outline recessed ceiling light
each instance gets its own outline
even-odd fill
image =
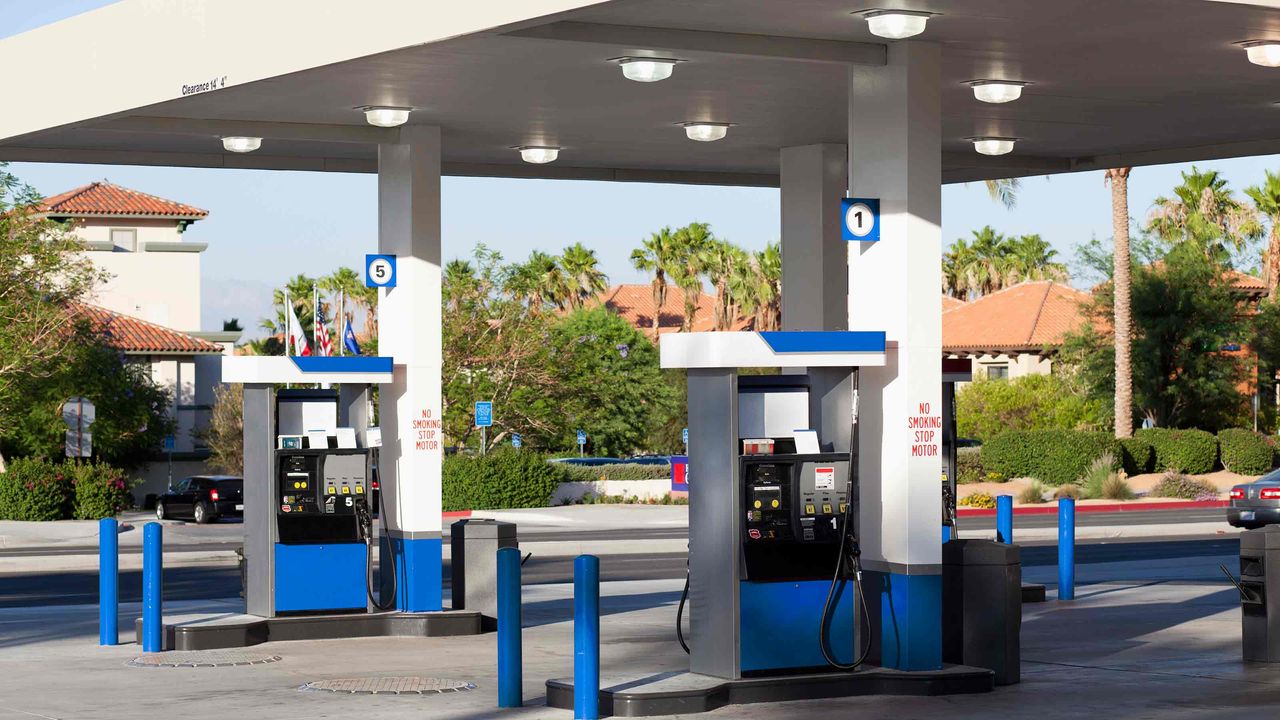
[[[922,11],[877,9],[857,13],[867,21],[869,31],[874,35],[888,39],[899,40],[918,35],[924,31],[928,19],[936,14]]]
[[[1016,100],[1021,96],[1022,88],[1030,84],[1026,82],[999,80],[975,80],[968,83],[972,88],[976,99],[983,102],[992,103],[1004,103]]]
[[[1248,60],[1254,64],[1267,67],[1275,67],[1280,66],[1280,41],[1274,40],[1253,40],[1239,44],[1246,50]]]
[[[359,108],[365,113],[366,119],[369,124],[380,127],[396,127],[407,122],[411,109],[406,107],[370,106]]]
[[[702,142],[710,142],[722,139],[727,135],[728,128],[734,125],[730,123],[724,123],[695,121],[677,124],[685,129],[686,135],[689,139]]]
[[[996,156],[1010,153],[1013,149],[1017,138],[1001,137],[973,137],[968,139],[973,142],[974,148],[978,153],[991,156]]]
[[[235,136],[228,136],[221,138],[224,149],[229,152],[242,153],[252,152],[260,148],[262,140],[260,137]]]
[[[627,79],[639,82],[654,82],[666,79],[672,75],[675,65],[683,61],[672,58],[641,57],[620,57],[611,60],[618,63]]]
[[[519,151],[523,161],[534,164],[544,164],[552,162],[557,159],[560,148],[555,146],[518,146],[514,148]]]

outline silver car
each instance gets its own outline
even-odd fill
[[[1227,510],[1227,519],[1230,525],[1245,528],[1257,528],[1265,525],[1280,523],[1280,470],[1275,470],[1253,482],[1234,486],[1230,492],[1230,504]]]

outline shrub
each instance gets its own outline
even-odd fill
[[[963,497],[958,502],[959,506],[988,509],[996,508],[996,499],[988,493],[982,492],[978,492]]]
[[[1103,497],[1103,489],[1106,482],[1115,472],[1115,459],[1110,453],[1106,453],[1094,460],[1077,482],[1086,498],[1094,499]]]
[[[1202,499],[1210,497],[1214,498],[1218,496],[1217,488],[1206,480],[1192,477],[1179,472],[1167,472],[1151,491],[1150,495],[1154,497],[1174,498],[1191,500]]]
[[[518,449],[502,448],[480,457],[453,455],[446,457],[443,464],[443,479],[442,498],[444,511],[514,508],[544,507],[549,505],[550,499],[557,486],[569,477],[563,465],[548,463],[543,455]]]
[[[1223,466],[1230,471],[1244,475],[1262,475],[1273,468],[1273,449],[1264,436],[1246,429],[1223,429],[1217,435]]]
[[[73,489],[72,478],[64,472],[65,465],[55,465],[45,460],[18,458],[9,463],[8,468],[0,477],[0,519],[27,521],[46,521],[64,519],[70,516],[73,503]]]
[[[1054,499],[1070,498],[1074,500],[1078,500],[1082,498],[1083,494],[1079,486],[1072,484],[1066,484],[1057,488],[1054,494]]]
[[[1137,431],[1136,436],[1151,443],[1155,453],[1155,468],[1159,471],[1175,471],[1183,473],[1196,474],[1207,473],[1213,470],[1217,460],[1218,450],[1218,442],[1214,436],[1206,431],[1190,429],[1146,428]]]
[[[1031,430],[1054,429],[1085,430],[1101,427],[1107,416],[1106,404],[1096,399],[1090,399],[1072,389],[1060,375],[1029,375],[1013,379],[988,380],[980,379],[964,387],[957,393],[956,406],[959,436],[987,440],[1008,430]]]
[[[1148,440],[1136,437],[1118,439],[1122,467],[1127,474],[1134,475],[1151,472],[1155,458],[1154,448]]]
[[[1045,486],[1038,480],[1032,480],[1029,485],[1023,488],[1017,496],[1017,502],[1025,504],[1040,504],[1046,502],[1045,494],[1046,490]]]
[[[1136,495],[1125,478],[1121,475],[1114,473],[1107,477],[1102,486],[1101,495],[1102,498],[1112,500],[1130,500],[1134,499]]]
[[[1030,431],[1010,431],[996,436],[983,446],[982,459],[984,467],[1005,477],[1032,477],[1054,486],[1076,481],[1096,459],[1110,452],[1114,464],[1119,455],[1117,441],[1107,433],[1066,430],[1034,430]]]
[[[957,484],[971,484],[986,481],[986,474],[982,464],[980,447],[965,447],[957,449],[956,478]]]
[[[89,464],[73,465],[67,462],[66,469],[74,485],[73,508],[73,517],[77,519],[97,519],[115,516],[119,512],[131,506],[132,500],[125,474],[120,470],[105,464]]]
[[[636,480],[663,479],[671,477],[672,470],[669,464],[663,465],[632,463],[615,463],[592,466],[584,466],[562,463],[569,481],[586,482],[608,480],[617,480],[621,481]]]

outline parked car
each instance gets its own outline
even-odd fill
[[[1280,469],[1263,476],[1254,482],[1234,486],[1230,492],[1230,504],[1227,510],[1227,522],[1233,526],[1247,528],[1257,528],[1269,524],[1280,523]]]
[[[155,511],[157,519],[191,519],[200,524],[208,523],[222,517],[243,517],[243,478],[235,476],[190,476],[176,483],[164,494],[157,498]]]

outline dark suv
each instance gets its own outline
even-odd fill
[[[156,500],[156,519],[189,518],[200,524],[209,523],[221,517],[243,517],[243,479],[235,476],[193,476],[178,482]]]

